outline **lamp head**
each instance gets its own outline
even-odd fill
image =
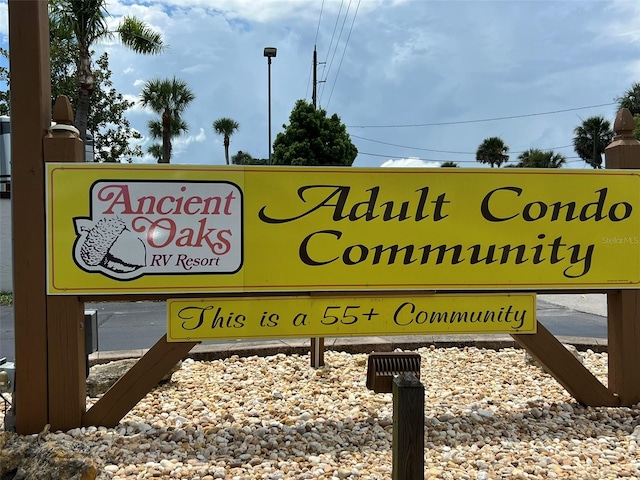
[[[267,57],[271,58],[276,57],[277,51],[278,50],[274,47],[265,47],[264,50],[264,56]]]

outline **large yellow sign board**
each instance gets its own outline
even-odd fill
[[[168,299],[168,319],[167,338],[170,342],[252,338],[279,338],[399,335],[422,334],[515,334],[536,333],[535,294],[517,294],[505,295],[481,294],[473,296],[455,295],[398,295],[346,297],[342,296],[238,298],[210,299]]]
[[[625,170],[604,172],[546,169],[381,169],[266,167],[217,167],[161,165],[47,164],[48,240],[48,292],[56,294],[261,292],[266,291],[456,290],[586,288],[637,288],[640,283],[640,172]]]

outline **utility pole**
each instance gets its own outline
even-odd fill
[[[313,60],[313,83],[312,100],[314,108],[317,107],[317,52],[316,45],[314,45]]]
[[[311,367],[316,368],[322,367],[325,364],[324,357],[325,346],[324,337],[315,337],[311,339],[310,351]],[[317,108],[317,83],[319,83],[317,80],[317,52],[316,45],[314,45],[313,60],[313,78],[312,101],[314,108]]]
[[[313,106],[317,109],[317,83],[323,83],[324,81],[318,82],[317,77],[317,67],[318,63],[317,58],[317,52],[316,45],[314,45],[313,60],[313,81],[312,100]],[[321,62],[322,65],[326,62]]]

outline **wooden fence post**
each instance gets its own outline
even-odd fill
[[[412,480],[424,478],[424,412],[425,398],[424,387],[412,372],[406,372],[394,378],[393,383],[393,411],[392,480]]]
[[[77,296],[48,296],[47,301],[48,376],[49,384],[49,422],[53,430],[67,430],[80,426],[86,409],[86,360],[84,322],[84,304]],[[84,145],[73,125],[73,113],[67,96],[61,96],[56,101],[53,111],[53,119],[56,124],[44,140],[44,162],[84,162]]]
[[[608,387],[611,392],[619,396],[620,405],[629,406],[640,402],[640,289],[614,291],[607,294],[608,318]],[[625,108],[620,110],[617,114],[614,125],[616,136],[613,141],[605,150],[605,164],[607,169],[640,169],[640,142],[634,137],[633,132],[635,125],[634,120],[629,110]],[[636,220],[640,212],[635,213]]]
[[[51,121],[51,99],[49,49],[49,22],[47,2],[35,0],[8,0],[11,85],[12,210],[13,252],[13,299],[14,303],[16,378],[14,405],[16,417],[16,429],[19,435],[40,432],[48,422],[46,287],[44,170],[42,138],[46,135]]]

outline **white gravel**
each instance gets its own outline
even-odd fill
[[[325,368],[316,370],[310,367],[308,356],[234,357],[221,361],[201,362],[186,360],[171,382],[147,395],[114,429],[89,427],[49,435],[85,441],[104,469],[99,478],[111,479],[180,478],[196,480],[229,479],[391,479],[392,451],[392,394],[376,394],[366,389],[366,356],[327,351]],[[586,408],[578,405],[558,383],[538,367],[525,363],[523,350],[505,349],[497,351],[472,348],[422,348],[421,380],[425,388],[425,479],[640,479],[640,404],[630,408]],[[607,355],[584,352],[584,364],[602,380],[606,379]]]

